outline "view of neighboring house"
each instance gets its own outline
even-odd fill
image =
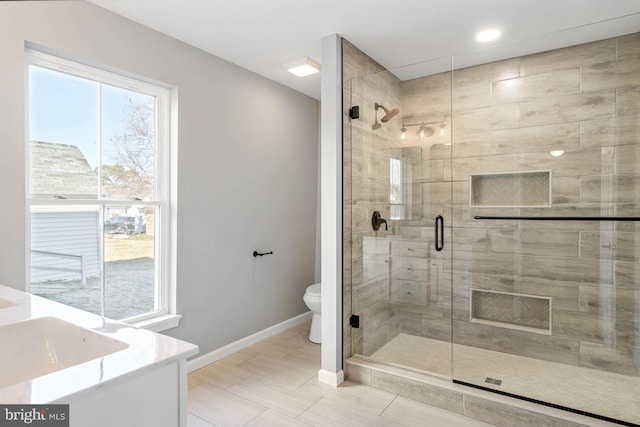
[[[80,279],[100,274],[99,260],[100,246],[98,226],[99,214],[95,208],[74,206],[65,207],[63,211],[58,207],[43,208],[31,212],[31,282],[35,283],[53,280],[67,280]],[[78,147],[73,145],[36,141],[31,141],[30,148],[31,173],[30,190],[32,197],[78,197],[96,198],[98,189],[98,176]]]
[[[97,173],[89,164],[85,157],[77,146],[57,143],[35,141],[31,141],[30,147],[31,153],[30,159],[31,163],[30,190],[31,195],[35,197],[56,195],[58,196],[89,197],[93,198],[97,197],[98,185],[98,178]],[[64,164],[64,169],[60,168]]]

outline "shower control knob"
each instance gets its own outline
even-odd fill
[[[378,231],[379,230],[381,225],[384,224],[385,226],[385,230],[389,230],[388,229],[387,221],[381,217],[381,215],[379,211],[374,211],[372,217],[372,227],[374,231]]]

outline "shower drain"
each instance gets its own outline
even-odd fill
[[[502,380],[489,377],[486,377],[485,382],[488,383],[495,385],[500,385],[502,384]]]

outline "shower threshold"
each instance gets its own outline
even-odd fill
[[[640,378],[573,366],[454,344],[453,383],[450,374],[452,343],[404,334],[400,334],[369,357],[356,355],[347,360],[346,375],[349,380],[371,386],[496,425],[513,425],[514,419],[533,425],[545,425],[552,422],[556,425],[569,426],[581,425],[592,426],[638,425],[640,421]],[[422,364],[415,365],[417,354],[422,354]],[[607,384],[614,384],[615,388],[607,388]],[[432,359],[438,354],[439,360]]]

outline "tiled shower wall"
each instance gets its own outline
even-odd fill
[[[564,216],[637,216],[640,185],[640,36],[636,34],[461,70],[453,73],[453,139],[451,172],[454,188],[453,225],[453,334],[455,342],[505,352],[638,376],[640,293],[638,285],[638,262],[640,258],[637,222],[478,221],[471,218],[476,215]],[[469,322],[469,288],[552,297],[551,336],[483,325]],[[551,205],[539,208],[469,207],[469,174],[551,170]],[[560,157],[550,156],[550,150],[565,150]],[[445,159],[449,150],[440,148]]]
[[[364,269],[362,254],[363,236],[374,236],[370,225],[372,211],[379,210],[384,218],[388,218],[389,210],[388,196],[389,192],[389,155],[386,141],[390,136],[394,128],[386,125],[375,132],[371,127],[374,122],[374,102],[388,106],[398,104],[400,81],[387,73],[382,73],[385,69],[343,38],[343,164],[343,202],[344,212],[343,271],[344,357],[348,358],[352,354],[361,353],[362,338],[361,333],[362,329],[350,329],[349,318],[352,312],[352,292],[360,292]],[[385,313],[390,307],[389,301],[383,297],[378,305],[371,313]],[[349,117],[349,107],[357,104],[360,108],[360,119],[354,120],[352,126]],[[356,349],[352,350],[352,342],[356,343]],[[379,119],[385,114],[380,111]],[[395,122],[395,132],[399,128]],[[352,338],[351,333],[359,334]],[[352,259],[352,253],[358,254]],[[389,279],[386,275],[386,287]]]
[[[449,341],[452,316],[454,341],[462,344],[637,376],[640,365],[640,292],[638,288],[640,237],[635,222],[478,221],[473,215],[572,216],[637,216],[640,185],[640,38],[638,34],[493,63],[402,82],[389,73],[374,74],[383,68],[345,41],[343,48],[345,86],[344,205],[345,209],[344,272],[345,355],[371,353],[399,331]],[[551,335],[470,322],[469,297],[471,288],[552,298]],[[469,207],[469,175],[523,171],[550,171],[551,204],[547,207]],[[370,226],[370,216],[374,209],[389,219],[389,158],[399,153],[414,165],[410,218],[392,222],[390,233],[375,235]],[[419,121],[444,120],[446,132],[418,142],[411,127],[408,141],[399,141],[400,124],[413,118]],[[432,218],[441,212],[454,236],[446,235],[449,246],[440,262],[432,253],[433,237]],[[374,101],[401,110],[399,117],[372,131]],[[355,311],[365,324],[351,340],[348,322],[353,285]],[[349,125],[348,106],[360,105],[361,119]],[[447,271],[453,256],[453,296]],[[419,277],[402,277],[407,271],[422,272]],[[549,150],[564,150],[563,156],[551,157]],[[406,258],[407,250],[424,256]]]

